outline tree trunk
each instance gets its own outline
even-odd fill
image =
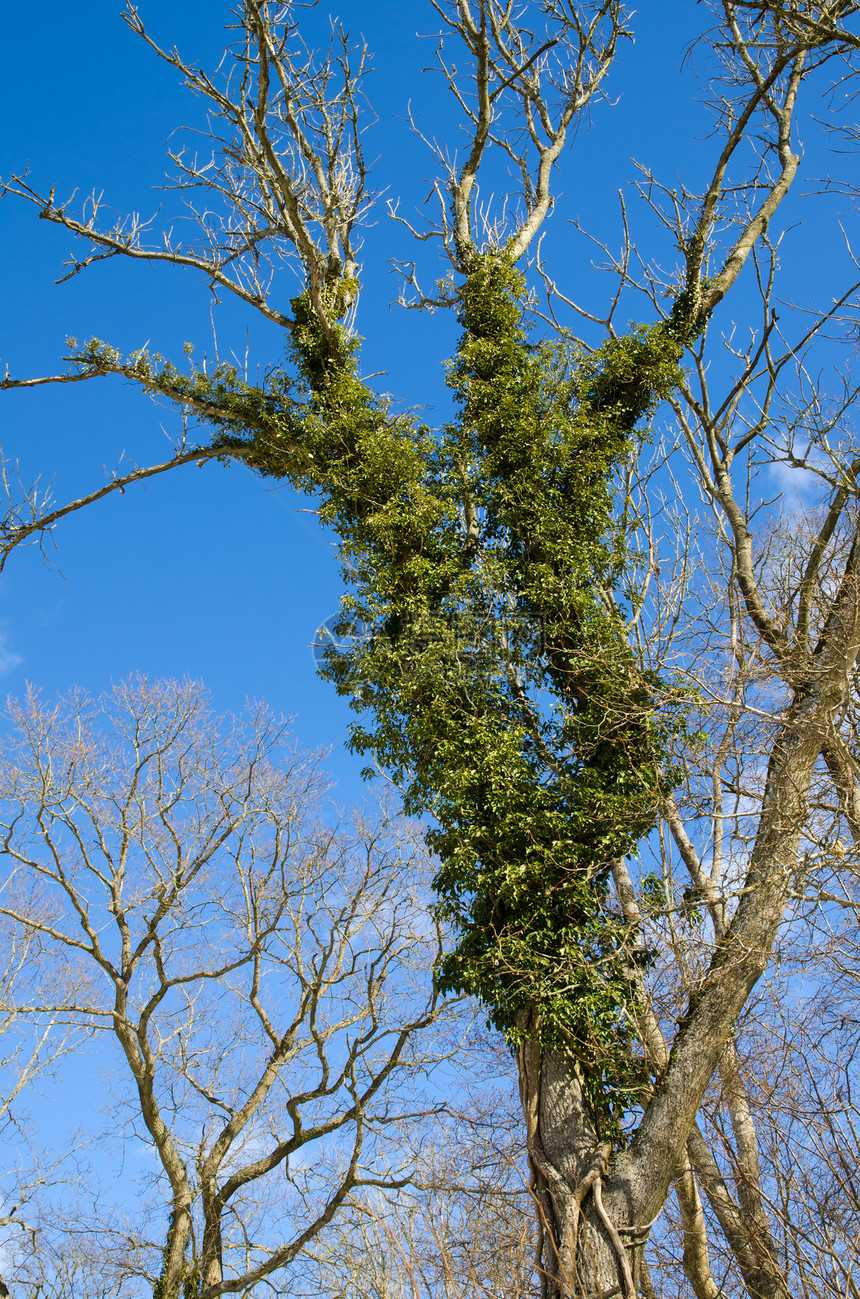
[[[217,1186],[212,1182],[202,1186],[204,1228],[201,1255],[201,1290],[219,1283],[223,1280],[223,1261],[222,1224],[221,1217],[224,1207],[217,1193]]]
[[[183,1286],[186,1274],[186,1259],[191,1230],[190,1202],[180,1204],[175,1202],[168,1229],[163,1256],[163,1263],[161,1275],[154,1288],[153,1299],[181,1299]]]
[[[633,1299],[638,1292],[634,1253],[624,1245],[624,1232],[631,1246],[636,1245],[630,1208],[619,1201],[616,1188],[604,1184],[610,1152],[609,1144],[601,1142],[577,1061],[555,1048],[543,1048],[531,1039],[519,1049],[520,1088],[526,1120],[529,1156],[538,1222],[538,1263],[544,1299],[604,1299],[615,1293]]]

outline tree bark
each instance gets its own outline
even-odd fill
[[[538,1267],[541,1277],[542,1299],[570,1299],[574,1296],[597,1296],[618,1293],[629,1299],[637,1294],[633,1261],[604,1202],[603,1183],[611,1148],[600,1140],[597,1124],[586,1095],[578,1062],[558,1049],[543,1048],[532,1038],[521,1047],[518,1055],[521,1094],[526,1120],[529,1155],[538,1221]]]

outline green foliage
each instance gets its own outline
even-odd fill
[[[458,295],[463,335],[448,377],[459,415],[439,436],[396,417],[359,382],[354,345],[341,336],[338,352],[330,347],[303,301],[296,302],[295,359],[311,393],[307,425],[326,498],[324,513],[341,535],[351,589],[339,631],[374,629],[347,653],[330,653],[326,673],[372,722],[355,728],[351,744],[394,774],[412,811],[431,811],[435,824],[428,837],[441,862],[435,882],[442,912],[454,923],[460,939],[439,967],[442,987],[480,996],[492,1020],[512,1041],[531,1031],[577,1055],[608,1131],[643,1082],[630,1048],[630,983],[622,920],[609,906],[609,866],[653,827],[664,771],[665,719],[657,718],[664,688],[636,671],[622,620],[601,597],[625,572],[624,539],[614,522],[613,475],[630,450],[635,427],[679,380],[680,345],[674,325],[640,328],[587,356],[561,344],[532,345],[523,323],[524,285],[518,272],[500,255],[479,259]]]
[[[695,315],[682,302],[666,323],[632,330],[589,354],[563,343],[533,343],[524,321],[525,285],[503,254],[478,256],[457,295],[462,336],[448,374],[457,416],[439,433],[397,414],[360,380],[356,343],[339,324],[324,331],[306,294],[295,300],[291,350],[296,380],[278,372],[265,389],[254,389],[226,368],[187,376],[143,355],[131,359],[148,385],[178,401],[190,401],[216,428],[220,446],[266,473],[322,496],[322,518],[338,531],[348,588],[339,632],[355,634],[351,649],[329,652],[324,672],[362,715],[350,743],[388,770],[405,791],[407,810],[431,814],[430,842],[441,862],[435,882],[441,909],[459,937],[437,972],[443,989],[473,992],[511,1042],[533,1033],[577,1057],[605,1134],[619,1136],[619,1120],[644,1081],[631,1044],[631,979],[623,919],[612,908],[609,889],[610,866],[653,828],[661,791],[675,779],[664,758],[668,731],[682,724],[683,702],[663,683],[637,670],[621,615],[606,597],[629,584],[625,535],[616,518],[614,477],[633,447],[635,430],[679,381],[681,350]],[[98,365],[98,345],[91,344],[89,364]]]
[[[307,472],[307,458],[302,442],[302,431],[291,379],[283,370],[277,370],[270,374],[264,386],[252,385],[243,380],[235,366],[221,361],[211,372],[196,369],[185,375],[163,357],[140,350],[124,360],[118,350],[95,338],[80,347],[71,338],[72,359],[80,370],[105,373],[120,372],[140,383],[152,393],[189,408],[218,431],[213,443],[224,452],[225,457],[238,456],[260,472],[278,474]],[[186,345],[186,355],[190,360],[191,348]]]

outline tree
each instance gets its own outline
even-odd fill
[[[95,702],[82,695],[48,708],[34,694],[14,708],[0,763],[3,851],[23,895],[39,890],[46,902],[39,914],[4,892],[0,912],[11,926],[63,962],[82,965],[89,977],[61,1013],[111,1038],[117,1127],[147,1144],[157,1168],[137,1215],[109,1196],[87,1223],[83,1185],[68,1209],[55,1197],[30,1210],[30,1246],[18,1250],[12,1293],[186,1296],[248,1292],[272,1279],[303,1293],[303,1254],[358,1187],[395,1185],[404,1177],[391,1147],[398,1123],[439,1103],[421,1096],[421,1079],[441,1050],[432,1031],[444,1006],[424,976],[438,943],[420,904],[421,849],[395,819],[330,826],[318,814],[322,785],[317,762],[288,749],[283,729],[260,707],[229,728],[215,720],[198,685],[136,681]],[[43,1019],[57,1013],[48,982],[29,1008]]]
[[[22,177],[6,187],[84,242],[71,273],[107,256],[186,265],[287,331],[292,362],[257,385],[226,364],[209,373],[92,341],[74,351],[66,374],[5,382],[7,388],[121,375],[210,425],[210,438],[53,511],[15,500],[7,517],[6,552],[97,497],[186,462],[229,457],[316,494],[341,543],[347,586],[340,633],[371,628],[346,649],[330,648],[326,672],[362,715],[351,740],[405,788],[407,810],[432,813],[439,902],[459,937],[440,963],[441,986],[476,993],[516,1051],[541,1245],[538,1263],[545,1297],[653,1294],[645,1245],[673,1187],[683,1233],[683,1270],[698,1299],[715,1297],[704,1196],[738,1284],[757,1299],[789,1295],[796,1274],[777,1248],[753,1117],[743,1015],[786,927],[803,943],[809,915],[829,906],[821,878],[835,863],[821,847],[820,810],[858,828],[854,704],[858,635],[857,455],[848,420],[857,393],[849,377],[835,398],[815,376],[833,363],[832,338],[852,326],[856,283],[810,312],[783,306],[778,286],[779,224],[803,161],[797,142],[852,73],[860,38],[854,0],[719,0],[692,55],[705,66],[713,119],[707,180],[670,185],[646,171],[640,194],[667,236],[654,255],[634,243],[625,209],[622,253],[601,242],[612,278],[605,309],[581,307],[541,262],[538,235],[551,210],[553,177],[580,117],[600,104],[631,20],[615,0],[549,0],[517,10],[496,0],[432,4],[442,26],[438,57],[468,136],[458,158],[437,146],[439,222],[414,233],[441,243],[449,273],[432,300],[407,265],[416,305],[453,310],[463,330],[449,374],[455,413],[441,430],[399,413],[361,377],[353,321],[360,285],[356,235],[369,196],[360,130],[362,56],[343,33],[309,70],[291,7],[243,0],[230,69],[214,78],[154,42],[134,6],[126,21],[206,102],[213,119],[213,161],[173,151],[179,185],[206,195],[197,242],[149,244],[139,224],[103,228],[95,205],[81,219]],[[781,525],[768,505],[768,470],[799,469],[818,495]],[[281,255],[295,258],[305,289],[288,304],[274,301],[270,271]],[[649,452],[648,420],[668,407],[678,442]],[[728,1148],[696,1116],[711,1103],[731,1121]],[[509,192],[508,206],[496,211],[478,201],[478,177]],[[713,522],[710,530],[684,509],[694,483]],[[728,297],[745,316],[743,341],[721,306]],[[617,322],[633,309],[647,322],[621,331]]]
[[[532,1299],[538,1292],[534,1266],[533,1203],[529,1188],[521,1109],[515,1088],[510,1087],[510,1057],[503,1041],[473,1023],[466,1045],[469,1054],[468,1085],[460,1098],[455,1094],[431,1130],[425,1122],[406,1125],[401,1133],[405,1162],[412,1171],[409,1185],[392,1192],[374,1191],[354,1200],[315,1253],[317,1293],[334,1299],[473,1299]]]

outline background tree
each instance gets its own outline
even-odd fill
[[[831,360],[831,338],[852,324],[854,285],[811,314],[783,308],[777,293],[779,221],[802,162],[797,139],[851,72],[858,40],[853,2],[714,3],[695,56],[707,69],[714,123],[708,179],[669,186],[645,172],[641,193],[667,234],[660,258],[627,243],[607,261],[614,281],[600,311],[579,306],[544,266],[545,311],[519,271],[551,207],[551,178],[579,113],[598,104],[629,22],[619,4],[555,2],[513,10],[492,0],[436,6],[444,27],[439,58],[469,134],[459,161],[440,148],[439,225],[415,233],[440,239],[452,274],[432,301],[457,311],[462,334],[449,376],[456,412],[441,431],[399,414],[360,377],[351,319],[358,290],[355,233],[368,195],[359,129],[361,55],[350,58],[346,37],[309,70],[290,8],[246,0],[239,9],[240,44],[219,80],[153,43],[134,7],[126,20],[207,102],[216,125],[214,163],[175,151],[180,184],[207,194],[197,241],[150,244],[139,222],[104,229],[94,205],[81,219],[21,177],[7,187],[85,242],[71,272],[107,256],[187,265],[288,331],[293,363],[257,385],[225,364],[208,373],[94,341],[75,351],[67,374],[5,383],[7,388],[120,374],[213,426],[212,440],[178,446],[175,459],[117,477],[93,495],[46,513],[31,498],[11,504],[6,551],[100,495],[188,461],[229,456],[321,495],[323,518],[339,532],[349,588],[341,632],[369,624],[373,634],[328,659],[327,673],[366,715],[352,738],[405,787],[408,807],[433,813],[438,892],[460,938],[440,967],[446,985],[478,993],[517,1050],[546,1296],[652,1293],[646,1242],[673,1186],[683,1235],[682,1267],[697,1296],[716,1295],[707,1230],[716,1221],[734,1280],[754,1297],[790,1294],[795,1266],[778,1243],[774,1164],[763,1171],[743,1039],[745,1006],[787,926],[808,947],[808,917],[825,912],[818,804],[856,824],[853,692],[858,642],[856,454],[849,423],[854,387],[832,398],[814,376]],[[795,511],[788,550],[767,502],[771,469],[799,468],[816,499]],[[642,428],[659,403],[668,401],[686,456],[649,466]],[[289,303],[274,304],[266,257],[296,256],[306,289]],[[685,531],[665,508],[673,474],[688,507],[696,490],[714,522]],[[508,208],[481,207],[476,182],[507,176]],[[746,320],[742,342],[721,306],[729,293]],[[528,331],[539,319],[562,330],[542,341]],[[649,323],[619,331],[625,312]]]
[[[199,686],[137,681],[96,702],[81,695],[51,709],[34,696],[14,709],[0,764],[4,852],[19,892],[41,891],[47,903],[41,915],[21,908],[13,886],[0,902],[5,919],[60,960],[82,964],[89,977],[66,1014],[111,1036],[117,1131],[144,1142],[156,1165],[137,1214],[119,1199],[95,1195],[97,1215],[88,1222],[83,1187],[69,1205],[46,1196],[8,1279],[13,1294],[212,1295],[251,1290],[271,1277],[300,1294],[307,1266],[301,1255],[357,1187],[395,1185],[403,1176],[390,1140],[405,1117],[433,1105],[422,1096],[422,1078],[438,1053],[431,1031],[443,1006],[425,982],[439,940],[421,905],[422,851],[396,821],[331,826],[319,817],[322,786],[317,761],[289,751],[283,731],[261,707],[229,727],[213,718]],[[51,1016],[48,984],[31,1008]]]
[[[539,1292],[534,1267],[533,1201],[529,1191],[520,1107],[515,1092],[504,1084],[511,1068],[507,1054],[474,1032],[468,1042],[471,1060],[468,1090],[459,1106],[453,1102],[428,1133],[426,1122],[405,1126],[402,1136],[404,1159],[413,1171],[409,1185],[394,1192],[371,1192],[353,1199],[350,1210],[338,1216],[337,1226],[314,1252],[318,1293],[343,1299],[467,1299],[530,1299]]]

